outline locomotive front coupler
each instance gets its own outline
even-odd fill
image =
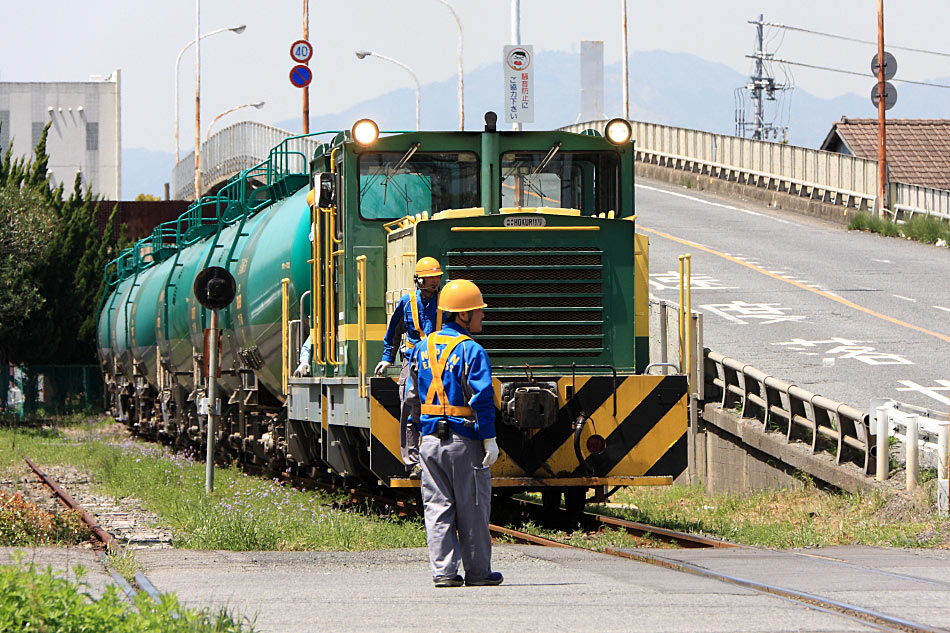
[[[570,390],[567,394],[567,401],[571,400],[576,392],[576,375],[579,370],[583,372],[590,371],[600,371],[609,370],[613,378],[613,417],[617,416],[617,392],[618,384],[617,369],[611,365],[593,365],[572,363],[561,365],[531,365],[527,364],[507,366],[501,365],[493,367],[493,371],[523,371],[530,382],[534,382],[533,370],[551,370],[555,372],[571,371],[572,382]],[[555,385],[554,393],[558,393]],[[501,410],[504,411],[504,405]]]

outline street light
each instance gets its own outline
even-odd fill
[[[459,81],[458,92],[459,102],[460,130],[464,132],[464,89],[463,66],[463,37],[461,21],[454,7],[446,0],[437,0],[449,9],[456,21],[458,29],[458,67]]]
[[[179,161],[179,69],[181,59],[186,50],[195,44],[196,40],[194,39],[181,49],[176,59],[175,74],[175,127],[174,131],[175,149],[175,159],[176,165]],[[246,28],[246,24],[232,27],[226,27],[214,30],[205,34],[201,35],[201,39],[226,31],[231,31],[237,34],[243,33]]]
[[[241,105],[235,106],[221,113],[214,118],[209,125],[206,132],[206,139],[206,144],[210,137],[210,133],[213,126],[220,118],[237,110],[248,107],[253,107],[260,110],[266,103],[262,101],[260,102],[243,104]]]
[[[416,131],[420,130],[420,105],[421,95],[420,84],[416,75],[408,66],[396,60],[386,56],[368,51],[355,51],[355,55],[361,60],[370,56],[374,56],[399,66],[408,72],[412,78],[415,84],[416,96]]]

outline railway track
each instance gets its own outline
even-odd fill
[[[90,528],[105,550],[111,553],[120,554],[123,549],[114,535],[104,529],[99,523],[96,518],[79,505],[71,495],[51,477],[39,468],[30,458],[26,456],[25,461],[38,477],[54,494],[59,501],[67,508],[78,512],[83,522]],[[104,568],[116,584],[134,605],[139,590],[143,591],[158,603],[161,599],[161,595],[145,575],[140,572],[134,575],[135,587],[127,581],[114,569],[104,551],[100,551],[96,553]]]

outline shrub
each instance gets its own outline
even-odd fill
[[[253,631],[253,624],[245,625],[235,621],[223,608],[216,611],[183,609],[174,595],[164,595],[157,604],[144,592],[138,593],[134,610],[121,598],[115,586],[111,584],[97,601],[92,598],[89,585],[83,580],[86,573],[82,566],[73,569],[77,581],[73,582],[49,568],[38,570],[32,565],[21,566],[22,554],[13,566],[0,566],[0,633],[19,631],[53,631],[65,633],[92,631],[108,631],[118,633],[146,631],[174,633],[237,633]]]
[[[20,493],[12,494],[0,489],[0,545],[9,546],[51,544],[76,544],[89,540],[93,534],[90,528],[83,523],[79,512],[72,510],[66,510],[58,514],[53,514],[40,509],[34,504],[25,500]]]

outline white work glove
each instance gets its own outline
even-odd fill
[[[390,367],[392,363],[387,361],[380,361],[377,365],[374,372],[376,376],[383,376],[386,370]]]
[[[495,438],[483,439],[483,444],[485,452],[485,455],[482,462],[482,466],[487,468],[493,465],[499,457],[499,449]]]
[[[310,371],[310,367],[309,363],[301,362],[294,371],[293,374],[294,377],[301,377],[309,375]]]

